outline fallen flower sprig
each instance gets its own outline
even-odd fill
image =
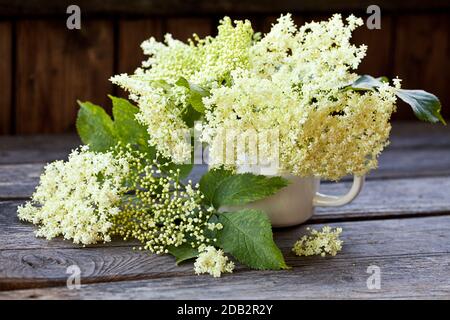
[[[320,255],[324,257],[328,254],[334,256],[342,249],[343,241],[338,238],[342,232],[342,228],[337,228],[333,229],[329,226],[325,226],[319,231],[308,227],[309,235],[305,235],[295,243],[292,250],[296,255],[301,256],[305,256]]]

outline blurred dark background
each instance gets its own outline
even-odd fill
[[[222,16],[228,15],[235,19],[247,18],[252,21],[255,30],[266,32],[281,13],[292,12],[298,25],[307,21],[326,19],[333,13],[354,14],[366,19],[369,15],[365,10],[370,4],[377,4],[381,9],[382,19],[381,30],[369,30],[364,26],[359,28],[354,36],[354,44],[366,43],[369,47],[368,54],[358,72],[376,76],[401,77],[405,88],[421,88],[436,94],[442,101],[444,118],[450,118],[450,1],[435,0],[423,1],[412,0],[408,1],[325,0],[261,0],[257,1],[239,0],[145,0],[90,0],[6,1],[0,0],[0,134],[60,133],[73,131],[77,108],[76,100],[89,100],[104,107],[109,105],[107,94],[124,95],[107,80],[113,74],[133,71],[145,57],[141,54],[140,43],[151,36],[161,39],[163,34],[168,32],[185,41],[193,32],[203,36],[216,33],[215,27]],[[66,28],[67,8],[71,3],[81,7],[81,30],[70,30]],[[408,106],[399,103],[399,109],[393,119],[414,120]]]

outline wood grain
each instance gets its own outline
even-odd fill
[[[448,297],[450,288],[449,272],[447,267],[450,262],[450,220],[446,217],[432,217],[428,218],[353,222],[331,224],[343,228],[344,248],[337,257],[295,257],[290,249],[297,238],[306,232],[307,225],[275,233],[275,238],[292,269],[284,271],[251,271],[241,266],[231,275],[226,275],[219,281],[208,276],[193,276],[191,263],[176,267],[166,258],[131,252],[125,248],[103,248],[74,251],[76,249],[56,250],[5,250],[0,253],[1,279],[3,288],[24,287],[31,285],[44,285],[39,280],[48,281],[47,285],[65,284],[67,277],[65,270],[71,263],[81,266],[83,286],[81,290],[69,290],[65,287],[41,290],[0,292],[0,298],[59,298],[148,299],[152,298],[181,299],[226,299],[250,298],[254,299],[335,298],[357,298]],[[381,268],[381,289],[371,291],[366,287],[367,269],[372,264]],[[129,276],[144,276],[146,281],[114,282]],[[91,280],[109,282],[90,285]]]
[[[219,1],[201,0],[192,1],[180,0],[131,0],[127,1],[117,0],[78,0],[77,4],[90,16],[100,15],[101,16],[119,14],[140,16],[145,15],[192,15],[225,13],[229,14],[242,13],[268,14],[279,12],[329,12],[352,11],[365,12],[366,8],[374,2],[369,0],[336,0],[332,1],[326,0],[280,0],[276,1],[270,0],[223,0]],[[43,6],[40,0],[16,1],[0,0],[0,16],[10,16],[21,15],[38,16],[59,15],[74,1],[68,0],[47,0]],[[405,1],[399,0],[380,0],[376,3],[386,12],[399,12],[412,11],[416,12],[444,10],[450,9],[449,2],[440,0],[430,0],[426,1],[416,0]]]
[[[450,55],[450,14],[446,13],[431,15],[422,14],[408,15],[403,15],[398,18],[396,29],[397,30],[396,41],[394,69],[394,76],[398,76],[403,79],[402,86],[409,89],[423,89],[432,92],[440,98],[443,106],[442,112],[445,118],[450,117],[450,99],[449,95],[450,87],[450,74],[443,70],[450,70],[450,62],[448,58]],[[399,109],[405,109],[409,112],[409,107],[403,103],[399,103]]]
[[[0,199],[14,199],[29,198],[34,191],[39,181],[39,177],[43,171],[44,164],[24,164],[22,165],[4,165],[0,166]]]
[[[382,15],[381,24],[381,29],[368,29],[366,24],[356,29],[352,37],[352,43],[359,45],[364,44],[368,47],[366,56],[360,65],[357,70],[359,74],[368,74],[377,77],[384,76],[391,77],[392,72],[391,67],[392,51],[391,47],[392,43],[392,38],[394,31],[392,23],[392,17],[387,15]]]
[[[41,300],[58,299],[112,299],[135,300],[146,299],[217,300],[240,299],[270,300],[315,299],[428,299],[448,299],[450,288],[445,268],[450,262],[448,254],[438,254],[426,256],[398,256],[379,258],[354,259],[349,261],[324,260],[299,266],[297,272],[276,272],[254,271],[243,272],[227,275],[220,279],[214,279],[203,276],[196,278],[185,276],[109,283],[83,284],[80,290],[69,290],[65,287],[0,292],[0,299],[37,299]],[[381,290],[369,290],[365,284],[369,275],[366,269],[371,265],[378,265],[382,271]]]
[[[448,126],[434,124],[415,121],[409,122],[396,122],[392,123],[392,128],[389,149],[398,149],[403,148],[418,149],[441,148],[445,150],[450,150],[450,127]]]
[[[59,133],[73,131],[78,107],[76,103],[77,99],[84,101],[88,100],[101,105],[110,105],[106,95],[111,93],[112,86],[107,79],[113,74],[113,35],[112,22],[99,20],[91,22],[84,20],[80,30],[67,30],[65,21],[41,20],[25,20],[17,22],[17,40],[18,48],[17,52],[16,95],[16,104],[17,133]]]
[[[12,65],[13,67],[12,58],[12,23],[8,22],[0,21],[0,97],[0,135],[5,134],[11,134],[13,129],[11,124],[12,104]]]
[[[166,27],[165,31],[172,34],[174,38],[182,41],[186,41],[187,39],[191,38],[193,33],[195,33],[202,38],[213,33],[212,22],[209,18],[187,18],[181,17],[179,18],[171,18],[167,19],[166,23]]]
[[[71,150],[79,146],[81,142],[77,135],[71,134],[62,134],[60,135],[47,135],[17,136],[6,136],[0,137],[0,164],[42,163],[49,162],[55,160],[66,159]]]
[[[142,61],[146,58],[144,55],[140,46],[143,41],[153,37],[160,41],[162,40],[163,32],[163,24],[161,19],[154,18],[152,19],[141,19],[137,20],[121,19],[119,22],[118,55],[118,69],[119,73],[133,73],[136,68],[140,66]]]
[[[118,47],[117,59],[118,63],[117,68],[118,68],[117,73],[123,73],[132,74],[139,66],[140,68],[142,62],[149,57],[144,56],[143,52],[140,46],[143,41],[153,37],[160,41],[162,40],[163,32],[163,20],[156,18],[150,18],[148,19],[141,19],[137,20],[121,19],[118,25],[119,30],[117,47]],[[129,95],[123,90],[119,88],[117,89],[118,95],[125,98]]]

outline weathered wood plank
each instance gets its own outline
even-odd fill
[[[358,73],[363,74],[369,74],[376,77],[383,76],[391,76],[391,45],[393,32],[392,17],[388,16],[382,15],[381,24],[381,29],[368,29],[366,25],[364,25],[356,29],[352,37],[352,43],[359,45],[364,44],[368,47],[366,56],[363,60],[358,69]]]
[[[0,199],[6,199],[29,198],[34,191],[39,181],[39,178],[44,168],[44,164],[23,164],[19,165],[0,165]]]
[[[331,221],[351,219],[362,219],[385,218],[404,216],[432,215],[444,213],[450,213],[450,177],[442,177],[430,178],[373,180],[368,180],[364,188],[358,197],[351,203],[342,207],[337,207],[317,208],[313,221]],[[322,184],[321,191],[326,194],[345,194],[350,188],[352,182]]]
[[[81,144],[80,138],[73,134],[64,134],[62,135],[43,135],[21,136],[4,136],[0,137],[0,165],[5,164],[38,163],[44,163],[62,159],[66,159],[71,150]]]
[[[442,112],[445,118],[450,117],[450,99],[449,95],[450,87],[450,74],[442,70],[450,70],[450,62],[448,58],[450,54],[450,14],[446,13],[431,15],[422,14],[412,15],[403,15],[398,18],[397,25],[396,44],[394,60],[394,74],[405,81],[401,84],[406,88],[416,89],[419,88],[430,91],[439,97],[443,106]],[[399,108],[410,108],[400,103]]]
[[[112,86],[108,79],[113,73],[113,33],[112,22],[104,20],[94,21],[83,20],[82,30],[67,30],[65,20],[22,20],[17,22],[17,42],[21,49],[17,51],[16,96],[16,124],[18,133],[61,133],[74,131],[75,118],[78,110],[77,99],[84,101],[89,100],[97,104],[104,105],[110,105],[107,95],[112,92]]]
[[[285,229],[275,233],[275,238],[293,269],[285,271],[252,271],[239,266],[232,275],[226,275],[219,281],[208,276],[194,277],[191,262],[177,268],[164,257],[146,256],[139,253],[126,253],[118,248],[101,248],[102,254],[94,249],[82,249],[75,253],[71,250],[6,250],[0,252],[1,282],[5,288],[44,284],[38,279],[45,279],[52,285],[64,285],[67,278],[66,269],[70,264],[78,264],[82,271],[81,282],[120,280],[128,276],[142,276],[150,281],[111,282],[83,286],[81,290],[69,290],[64,287],[26,291],[15,291],[0,293],[0,298],[124,298],[128,299],[161,298],[219,299],[225,297],[230,299],[247,298],[257,299],[330,298],[391,298],[414,297],[450,297],[449,267],[450,257],[450,219],[446,217],[388,220],[339,223],[344,230],[342,237],[344,244],[342,252],[335,257],[295,257],[290,250],[295,240],[305,232],[307,226]],[[381,290],[369,290],[366,286],[367,266],[375,265],[381,268]]]
[[[153,255],[148,252],[132,250],[131,246],[120,247],[116,246],[101,246],[92,248],[41,249],[23,250],[5,250],[0,252],[0,291],[21,288],[45,287],[65,284],[67,278],[66,269],[72,265],[80,266],[82,279],[87,283],[107,281],[121,281],[129,279],[149,279],[157,277],[167,277],[190,274],[192,266],[186,265],[177,268],[173,257]]]
[[[142,16],[143,15],[187,15],[210,14],[268,13],[287,12],[330,12],[353,11],[365,12],[366,8],[373,3],[369,0],[336,0],[332,1],[324,0],[305,0],[301,1],[291,0],[261,0],[257,1],[249,0],[224,0],[220,1],[200,0],[195,1],[171,0],[130,0],[125,2],[120,0],[78,0],[77,4],[82,8],[84,14],[91,16],[98,15],[112,15],[117,14]],[[64,14],[67,6],[73,3],[69,0],[47,0],[44,6],[39,0],[29,0],[25,2],[16,1],[0,0],[0,16],[28,15],[32,16],[53,15],[59,16]],[[449,10],[450,6],[447,1],[437,0],[422,1],[418,0],[412,0],[407,2],[399,0],[380,0],[376,3],[382,8],[383,12],[406,12],[410,11],[421,12],[428,10]]]
[[[243,272],[225,276],[219,280],[203,276],[197,279],[190,276],[183,276],[143,280],[93,284],[82,284],[81,290],[69,290],[65,287],[0,292],[0,299],[114,299],[134,300],[141,299],[203,299],[207,300],[240,299],[287,299],[415,299],[449,299],[450,286],[442,271],[450,262],[447,254],[422,257],[395,257],[364,259],[355,259],[351,261],[334,261],[330,263],[324,260],[311,265],[298,266],[302,271],[289,274],[285,272],[273,273],[262,271]],[[366,268],[371,265],[380,266],[382,273],[381,290],[369,290],[365,284],[369,275]]]
[[[1,86],[0,103],[0,135],[5,134],[11,134],[12,132],[11,124],[12,104],[12,64],[12,22],[0,21],[0,82]]]
[[[450,156],[450,149],[404,149],[394,149],[390,150],[387,150],[380,155],[378,168],[370,172],[368,177],[380,179],[381,178],[414,177],[437,176],[448,175],[450,168],[449,158]]]
[[[163,30],[163,23],[161,19],[153,18],[149,19],[141,19],[137,20],[121,19],[119,23],[118,52],[118,73],[133,73],[136,68],[140,67],[143,60],[146,59],[140,46],[143,41],[152,37],[154,37],[159,40],[162,40]],[[127,98],[127,94],[122,90],[120,90],[120,95]]]
[[[413,149],[442,148],[446,150],[450,150],[450,126],[439,125],[415,121],[413,122],[393,122],[392,126],[389,149],[411,148]]]

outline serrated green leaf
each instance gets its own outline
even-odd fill
[[[254,269],[267,269],[276,270],[289,268],[286,264],[281,252],[274,242],[270,222],[268,218],[263,212],[256,210],[242,210],[237,212],[223,213],[219,215],[219,222],[223,225],[223,229],[218,233],[218,244],[226,252],[231,254],[240,262]]]
[[[430,122],[435,123],[440,121],[444,124],[447,124],[440,113],[441,108],[441,104],[438,98],[434,95],[423,90],[409,90],[401,89],[397,91],[397,96],[402,100],[411,106],[417,118],[421,120]]]
[[[213,201],[214,206],[217,208],[224,205],[240,205],[262,199],[274,194],[282,188],[286,187],[289,183],[287,180],[281,177],[269,177],[262,175],[256,175],[249,173],[245,173],[243,174],[233,175],[225,180],[218,188],[215,194]]]
[[[89,145],[91,149],[95,151],[104,152],[115,145],[117,141],[114,132],[114,128],[112,120],[102,107],[93,104],[89,102],[82,102],[78,101],[80,108],[76,123],[76,127],[79,135],[83,143]]]
[[[145,127],[137,121],[135,116],[139,112],[138,108],[125,99],[116,97],[109,95],[113,105],[114,127],[116,138],[125,145],[129,144],[133,147],[147,154],[149,158],[153,159],[156,153],[155,148],[150,146],[148,142],[150,137]]]
[[[282,188],[288,185],[289,181],[281,177],[269,177],[262,175],[255,175],[250,173],[238,174],[233,174],[231,171],[223,169],[213,169],[206,173],[200,180],[200,190],[203,193],[208,204],[212,204],[217,209],[225,205],[240,205],[262,199],[274,194]]]
[[[227,170],[220,168],[216,168],[218,169],[213,169],[204,174],[200,180],[199,184],[200,186],[200,190],[205,197],[205,201],[210,205],[214,204],[213,203],[214,197],[216,191],[222,182],[233,174],[232,171]]]
[[[186,243],[178,247],[172,246],[168,248],[169,253],[175,257],[177,265],[183,262],[197,257],[199,253],[197,249],[192,247],[190,244]]]

